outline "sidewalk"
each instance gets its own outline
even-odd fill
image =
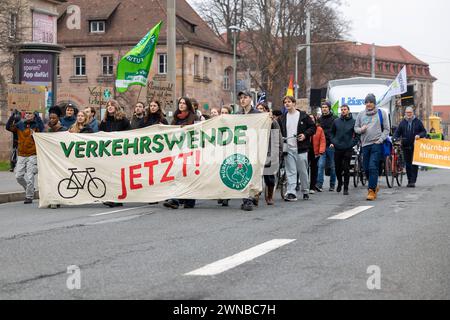
[[[12,172],[6,171],[8,172],[0,172],[0,204],[9,202],[22,201],[25,197],[25,193],[23,189],[17,182],[15,178],[15,174]],[[36,174],[36,178],[35,189],[38,190],[37,176]],[[36,191],[35,196],[35,199],[38,199],[38,194]]]

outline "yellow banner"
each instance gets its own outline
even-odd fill
[[[416,141],[415,146],[413,164],[415,165],[432,167],[446,169],[450,169],[450,141],[442,141],[425,139],[421,139]]]

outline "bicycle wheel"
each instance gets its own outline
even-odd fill
[[[405,174],[404,164],[402,155],[400,154],[397,158],[397,171],[396,180],[399,187],[401,187],[403,183],[403,179]]]
[[[359,184],[360,180],[360,163],[358,155],[355,160],[354,168],[353,173],[353,179],[354,187],[357,188]]]
[[[106,193],[106,186],[104,182],[101,179],[97,178],[93,178],[89,181],[88,186],[88,191],[91,195],[93,197],[99,199],[104,197]]]
[[[392,163],[392,156],[388,156],[385,160],[385,173],[387,185],[389,188],[393,188],[394,184],[394,179]]]
[[[76,184],[75,182],[68,178],[61,180],[58,185],[58,192],[61,197],[65,199],[72,199],[76,197],[79,191],[79,189]]]

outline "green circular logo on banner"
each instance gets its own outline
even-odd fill
[[[221,167],[220,172],[220,176],[224,184],[231,189],[240,191],[245,189],[250,182],[252,178],[253,174],[253,169],[248,158],[241,154],[236,154],[231,156],[224,160]]]

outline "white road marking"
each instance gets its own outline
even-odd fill
[[[123,209],[109,212],[101,213],[90,215],[92,217],[96,217],[100,216],[109,215],[117,213],[129,211],[134,210],[150,207],[149,205],[146,206],[138,207]]]
[[[100,225],[104,224],[113,223],[124,222],[132,220],[144,216],[142,215],[131,215],[133,216],[129,216],[117,218],[105,220],[100,221],[86,224],[88,226]]]
[[[354,216],[367,210],[374,208],[373,206],[361,206],[342,213],[328,218],[328,220],[345,220]]]
[[[226,271],[234,268],[238,266],[270,252],[281,247],[296,241],[296,239],[275,239],[244,251],[234,255],[205,266],[201,268],[185,274],[187,276],[212,276],[217,275]]]

